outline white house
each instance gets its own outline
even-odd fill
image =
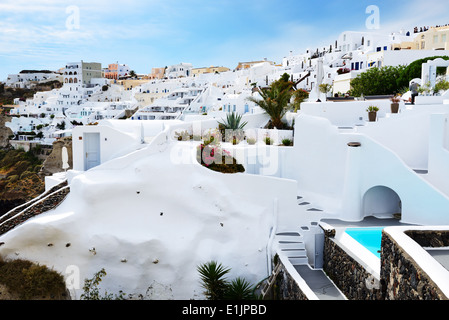
[[[102,120],[96,125],[75,127],[72,132],[73,154],[73,169],[76,171],[85,171],[100,165],[111,160],[125,155],[142,148],[161,132],[170,125],[178,124],[179,121],[169,120],[171,121],[147,121],[115,120]]]
[[[48,71],[41,71],[25,70],[17,74],[9,74],[6,80],[5,85],[10,87],[19,88],[31,88],[31,86],[35,84],[48,82],[57,80],[62,82],[62,77],[59,73]]]
[[[166,77],[169,79],[174,79],[182,77],[187,77],[191,76],[191,71],[193,67],[194,66],[190,63],[180,63],[178,64],[169,66],[166,71]]]

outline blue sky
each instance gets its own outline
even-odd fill
[[[278,62],[291,51],[301,53],[308,48],[314,49],[327,46],[335,41],[340,33],[347,30],[360,31],[366,30],[365,20],[369,17],[365,10],[370,4],[379,7],[380,31],[389,32],[404,28],[408,30],[416,26],[444,24],[449,23],[449,0],[306,0],[141,0],[74,0],[70,1],[52,0],[0,0],[0,81],[4,81],[8,73],[16,73],[24,69],[46,69],[55,70],[70,62],[78,61],[101,62],[103,66],[117,61],[127,64],[138,73],[150,73],[152,67],[161,67],[182,62],[190,62],[196,67],[215,65],[235,68],[239,61],[259,60],[265,58]]]

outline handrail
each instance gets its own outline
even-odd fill
[[[55,192],[56,191],[62,189],[62,187],[67,185],[67,180],[66,180],[39,195],[31,200],[12,209],[0,217],[0,225],[2,224],[6,217],[12,214],[18,210],[18,209],[30,207],[32,205],[37,202],[44,197]]]
[[[6,225],[8,222],[12,222],[13,220],[18,218],[28,213],[39,204],[52,197],[61,193],[62,192],[67,190],[70,191],[70,186],[65,186],[51,193],[39,200],[30,205],[30,206],[4,221],[0,223],[0,235],[2,235],[8,232],[13,229],[27,220],[44,212],[40,212],[33,215],[18,223],[13,225],[12,227],[8,227],[7,230],[2,230],[2,227]],[[59,202],[58,202],[56,206],[55,207],[59,205],[63,200]]]

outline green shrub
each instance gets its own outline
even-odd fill
[[[364,72],[359,74],[355,79],[351,80],[351,92],[353,96],[358,97],[362,95],[387,95],[399,93],[403,87],[409,83],[405,84],[398,80],[405,69],[405,66],[399,66],[397,67],[389,66],[379,68],[375,67],[371,68]]]
[[[283,139],[282,142],[283,145],[286,146],[291,146],[293,145],[293,141],[290,139]]]
[[[270,137],[266,137],[265,136],[264,141],[266,145],[271,145],[272,143],[271,138]]]
[[[409,82],[413,79],[417,78],[421,78],[422,68],[422,64],[434,59],[439,58],[443,59],[444,60],[449,60],[449,56],[431,56],[433,57],[429,57],[421,59],[416,60],[408,65],[402,72],[397,80],[398,84],[402,84],[402,87],[409,87]],[[437,74],[439,70],[440,69],[437,69]]]
[[[254,145],[257,141],[257,139],[255,138],[247,138],[246,140],[249,145]]]
[[[19,179],[19,175],[12,175],[8,177],[8,181],[11,183],[14,183],[18,181]]]
[[[435,92],[440,92],[438,91],[442,90],[444,91],[449,90],[449,82],[445,80],[440,80],[435,86]]]
[[[197,148],[197,161],[202,165],[206,167],[211,170],[223,173],[227,173],[232,174],[234,173],[245,172],[244,166],[238,163],[237,162],[228,151],[222,149],[220,145],[221,141],[221,136],[218,130],[207,133],[203,136],[203,141]]]
[[[99,285],[103,277],[108,275],[103,267],[99,272],[95,273],[91,279],[85,279],[83,288],[84,292],[80,297],[81,300],[124,300],[125,293],[119,290],[119,295],[110,294],[106,290],[103,296],[100,293]]]
[[[56,271],[48,269],[45,265],[41,266],[30,261],[20,259],[7,261],[0,258],[0,283],[6,286],[11,293],[17,295],[19,299],[23,300],[38,299],[66,299],[67,297],[65,282],[63,276]]]
[[[31,176],[35,175],[35,173],[30,171],[24,171],[20,176],[20,180],[24,179]]]

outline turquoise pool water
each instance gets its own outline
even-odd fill
[[[381,242],[382,233],[383,227],[375,228],[346,228],[345,232],[365,247],[371,252],[380,258]]]

